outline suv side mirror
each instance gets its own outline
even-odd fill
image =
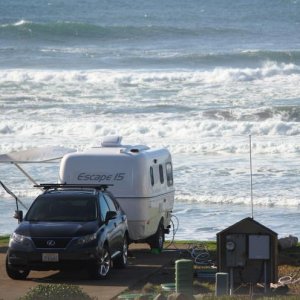
[[[23,211],[21,210],[16,210],[13,216],[13,217],[19,221],[20,222],[22,222],[23,218]]]
[[[108,211],[106,214],[105,222],[107,223],[108,221],[116,218],[117,214],[115,211]]]

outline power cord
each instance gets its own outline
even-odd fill
[[[171,227],[170,231],[172,232],[172,238],[169,242],[164,248],[167,249],[172,246],[176,249],[178,250],[178,249],[174,243],[175,237],[179,227],[179,220],[177,216],[173,214],[172,213],[170,223]]]

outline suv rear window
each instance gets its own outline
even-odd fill
[[[43,195],[37,198],[28,212],[25,219],[28,221],[66,221],[83,222],[92,221],[97,218],[97,210],[96,197],[91,195],[68,195],[68,198],[64,195],[56,195],[52,194],[47,196]]]

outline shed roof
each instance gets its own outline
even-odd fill
[[[265,226],[258,222],[252,218],[250,217],[246,217],[248,218],[243,219],[221,231],[216,234],[219,235],[229,231],[233,231],[232,233],[252,233],[249,231],[250,227],[252,230],[254,225],[254,228],[262,230],[265,232],[267,232],[272,235],[277,236],[277,233]],[[242,227],[244,231],[242,232],[238,229]]]

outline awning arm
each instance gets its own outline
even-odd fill
[[[16,206],[18,211],[18,203],[20,203],[23,207],[24,208],[28,210],[28,206],[27,208],[26,206],[12,191],[8,189],[8,187],[1,181],[0,180],[0,184],[6,192],[10,195],[16,200]]]
[[[20,166],[20,165],[15,162],[10,162],[17,167],[34,185],[38,185],[38,183],[21,167]],[[38,189],[42,190],[44,189],[40,188]]]

